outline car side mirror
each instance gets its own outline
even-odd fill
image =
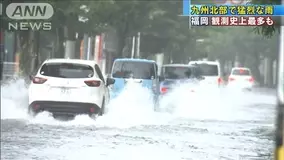
[[[165,80],[165,78],[161,76],[159,76],[159,80],[160,82]]]
[[[115,79],[111,78],[108,77],[106,80],[106,84],[107,86],[111,85],[115,83]]]

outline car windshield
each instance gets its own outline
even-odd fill
[[[195,64],[200,70],[202,76],[218,76],[219,74],[218,70],[218,66],[217,65],[207,64]]]
[[[145,62],[139,62],[121,61],[116,61],[114,64],[112,73],[112,77],[117,78],[126,78],[145,79],[150,79],[155,78],[155,68],[153,63]]]
[[[54,77],[67,78],[88,78],[93,77],[94,73],[94,71],[92,67],[88,65],[77,64],[69,63],[46,63],[41,67],[40,74],[46,76]]]
[[[245,69],[235,69],[232,71],[232,75],[244,76],[248,76],[251,75],[249,70]]]
[[[193,77],[194,73],[193,75],[192,68],[188,67],[182,67],[166,66],[168,67],[163,67],[162,71],[163,71],[162,73],[164,78],[167,79],[187,79]]]

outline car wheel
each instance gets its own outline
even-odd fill
[[[53,118],[57,120],[63,121],[67,121],[74,120],[76,116],[77,115],[64,115],[56,114],[52,114]]]
[[[246,92],[251,92],[253,90],[249,88],[245,88],[245,89],[242,90]]]
[[[105,99],[103,99],[103,101],[100,112],[99,111],[99,116],[102,116],[105,112]]]
[[[157,101],[155,102],[154,103],[154,111],[157,112],[159,111],[159,102]]]
[[[38,114],[37,113],[33,111],[32,107],[29,106],[28,109],[28,114],[33,117],[34,117]]]
[[[159,104],[160,99],[161,98],[157,97],[155,98],[153,104],[154,102],[154,110],[155,112],[159,111],[159,106],[160,102]]]
[[[96,114],[92,114],[88,116],[90,117],[90,118],[94,120],[96,120],[97,116]]]

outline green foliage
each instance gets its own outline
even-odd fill
[[[262,48],[258,50],[259,54],[268,55],[268,52],[275,52],[271,51],[264,52],[264,46],[269,47],[266,39],[261,40],[260,36],[256,35],[251,31],[255,31],[263,35],[270,36],[278,30],[278,26],[257,28],[253,30],[253,28],[235,28],[213,27],[195,27],[189,28],[189,18],[180,16],[182,12],[182,1],[154,1],[131,0],[126,1],[118,0],[71,1],[64,1],[46,0],[54,7],[55,13],[51,20],[53,25],[53,29],[50,35],[44,34],[45,42],[55,41],[59,44],[56,44],[58,52],[62,52],[58,48],[62,47],[61,41],[57,41],[58,38],[65,39],[74,39],[75,32],[81,35],[86,33],[92,36],[111,30],[115,30],[119,38],[118,42],[119,46],[118,51],[120,56],[128,38],[141,32],[141,52],[147,57],[157,53],[164,53],[171,59],[178,62],[186,62],[190,56],[193,59],[201,58],[207,56],[214,58],[229,59],[233,59],[235,54],[238,52],[245,55],[256,51],[251,48]],[[19,32],[18,34],[21,40],[20,46],[22,47],[22,51],[28,52],[29,50],[24,48],[30,41],[30,37],[28,32]],[[82,16],[86,21],[82,22],[77,19]],[[64,28],[67,28],[67,33],[64,37]],[[203,39],[205,42],[198,42],[197,39]],[[257,1],[263,3],[268,3],[268,1]],[[272,2],[277,3],[280,1],[270,0]],[[264,45],[258,46],[258,42]]]
[[[189,57],[201,58],[199,57],[203,55],[197,55],[196,53],[195,45],[196,39],[202,38],[206,37],[207,33],[204,29],[198,28],[189,28],[189,18],[180,16],[182,12],[182,1],[171,1],[167,2],[163,1],[158,3],[156,10],[152,12],[150,21],[148,21],[149,25],[144,30],[144,36],[141,42],[141,50],[144,54],[149,53],[147,54],[161,53],[165,53],[171,57],[167,57],[174,61],[179,62],[187,62]]]
[[[274,54],[269,54],[266,56],[271,56],[275,58],[277,54],[277,44],[278,46],[277,40],[278,36],[274,36],[269,39],[260,35],[254,34],[253,29],[249,27],[224,27],[222,32],[216,31],[211,30],[208,38],[205,44],[209,47],[209,51],[213,54],[214,54],[215,58],[223,58],[227,60],[231,59],[232,57],[231,56],[236,54],[234,53],[238,53],[246,55],[255,52],[259,54],[265,56],[267,52],[268,53],[272,53]]]
[[[268,26],[256,27],[255,30],[256,33],[263,35],[267,37],[270,37],[274,35],[275,34],[279,33],[281,24],[281,21],[279,17],[273,17],[273,18],[275,22],[276,23],[272,26]],[[281,0],[253,0],[251,1],[255,4],[270,4],[279,5],[281,4]]]
[[[278,51],[279,43],[279,35],[274,35],[269,38],[265,37],[260,34],[255,34],[253,28],[249,27],[223,27],[215,28],[207,28],[208,36],[206,40],[198,45],[197,46],[199,51],[207,53],[209,58],[218,59],[222,62],[228,62],[232,63],[236,60],[243,66],[251,68],[252,72],[257,80],[261,82],[262,80],[258,66],[260,65],[262,59],[265,57],[271,58],[271,60],[276,60]]]
[[[205,42],[198,46],[198,49],[208,53],[209,57],[211,57],[215,59],[219,59],[225,61],[234,61],[235,57],[238,56],[241,63],[246,66],[253,67],[252,60],[253,62],[256,58],[263,57],[269,57],[273,59],[277,59],[278,45],[278,36],[273,36],[270,38],[263,37],[262,35],[255,34],[252,28],[248,27],[226,27],[222,28],[222,32],[214,30],[210,30],[209,35]]]

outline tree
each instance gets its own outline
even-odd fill
[[[255,34],[251,27],[225,27],[218,30],[212,28],[208,28],[209,36],[205,43],[202,44],[199,49],[208,51],[209,57],[212,57],[214,59],[218,59],[223,63],[227,61],[235,62],[235,60],[239,61],[241,66],[245,66],[251,68],[253,73],[258,81],[262,83],[263,79],[260,73],[259,67],[263,58],[271,59],[271,61],[276,59],[277,55],[277,36],[274,36],[269,39],[260,35]],[[270,73],[274,73],[271,70]]]
[[[109,4],[104,4],[104,7],[103,7],[106,12],[101,13],[104,15],[100,15],[105,23],[115,30],[120,40],[118,42],[118,56],[122,57],[127,55],[123,55],[123,50],[126,44],[126,39],[131,36],[135,34],[139,31],[143,30],[143,28],[149,24],[150,13],[155,9],[155,1],[151,2],[145,1],[131,0],[133,1],[123,1],[116,0],[112,1],[102,2],[103,3],[107,3]]]
[[[182,1],[172,1],[164,2],[158,2],[158,7],[152,12],[149,24],[144,30],[144,35],[141,42],[141,51],[148,56],[152,54],[161,53],[165,53],[166,57],[174,62],[183,62],[187,63],[189,57],[196,58],[204,55],[198,54],[198,50],[195,49],[196,45],[196,40],[202,38],[206,37],[206,32],[204,32],[204,28],[197,28],[199,27],[189,29],[189,18],[187,17],[177,16],[182,13]]]
[[[66,3],[61,1],[48,1],[44,1],[51,4],[54,9],[54,13],[53,17],[49,20],[52,24],[52,30],[47,32],[48,31],[37,31],[33,30],[23,31],[11,31],[16,34],[17,40],[17,53],[20,57],[20,67],[24,75],[31,73],[39,64],[39,47],[45,47],[52,44],[51,42],[55,41],[55,57],[60,58],[64,58],[64,49],[63,42],[66,40],[74,41],[76,38],[75,36],[77,31],[80,30],[80,23],[78,20],[78,14],[80,10],[80,1]],[[3,28],[7,29],[7,23],[8,19],[5,17],[3,23],[1,23]],[[4,1],[4,6],[12,2],[8,1]],[[41,41],[49,42],[40,44]],[[38,2],[38,0],[34,0],[30,2]]]
[[[280,17],[275,17],[273,18],[276,23],[272,26],[264,26],[255,28],[256,33],[261,34],[267,37],[270,37],[274,35],[272,34],[279,33],[281,24],[281,20]],[[279,5],[281,4],[281,0],[253,0],[251,1],[255,4],[270,4]]]

